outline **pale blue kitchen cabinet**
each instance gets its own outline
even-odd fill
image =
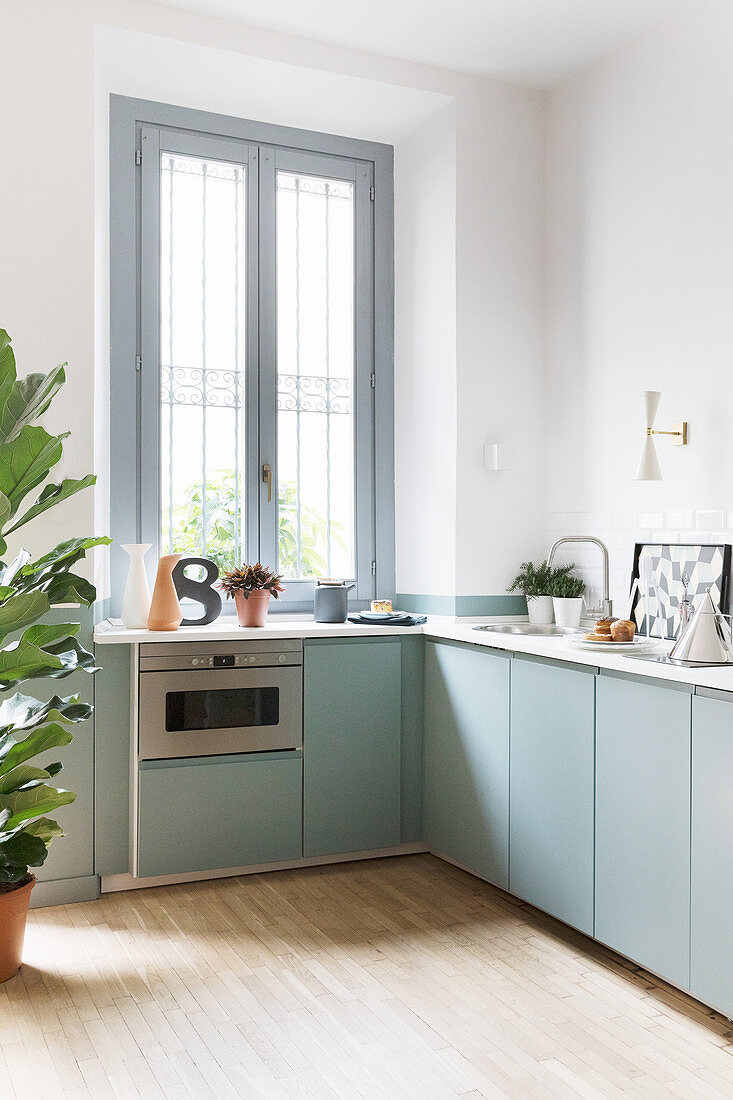
[[[476,874],[506,890],[508,883],[509,768],[509,712],[510,654],[482,647],[427,641],[425,663],[424,748],[424,826],[426,843],[437,853],[448,857]]]
[[[510,892],[591,936],[593,932],[594,809],[594,669],[516,656],[512,663],[510,774]]]
[[[596,806],[596,938],[681,988],[689,988],[690,906],[690,839],[691,687],[603,671],[597,681]]]
[[[302,757],[298,751],[144,761],[139,766],[139,793],[137,874],[143,877],[247,866],[300,859],[302,839]]]
[[[310,857],[386,848],[398,845],[401,839],[402,729],[402,644],[399,638],[383,637],[371,639],[308,640],[304,647],[303,856]]]
[[[704,693],[699,689],[693,701],[692,771],[691,965],[690,991],[697,997],[733,1018],[733,693]]]

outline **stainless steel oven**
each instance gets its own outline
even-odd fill
[[[145,643],[140,646],[139,679],[139,736],[138,755],[140,759],[160,759],[296,749],[302,748],[302,640],[264,640],[260,641]]]

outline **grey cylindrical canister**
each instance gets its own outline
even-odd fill
[[[316,586],[314,596],[314,618],[315,622],[334,623],[342,623],[346,621],[348,610],[348,593],[355,585],[321,583],[319,580]]]

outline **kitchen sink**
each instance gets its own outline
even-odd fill
[[[570,636],[583,633],[583,629],[564,627],[553,625],[538,625],[526,623],[512,623],[508,624],[485,624],[474,626],[474,630],[492,633],[536,637],[551,637]]]

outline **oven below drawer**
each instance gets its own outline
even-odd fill
[[[136,873],[139,877],[191,872],[298,859],[302,854],[302,756],[297,752],[185,760],[141,762],[139,769],[137,860]]]

